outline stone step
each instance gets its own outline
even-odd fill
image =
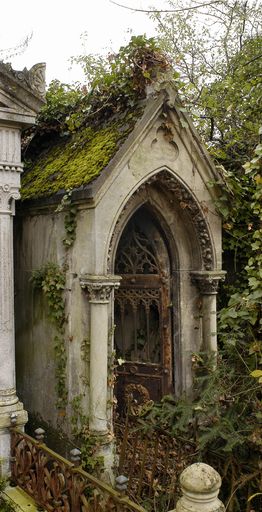
[[[15,487],[7,486],[3,492],[2,492],[4,499],[9,502],[16,507],[17,512],[37,512],[38,510],[37,506],[34,500],[23,490],[19,487]]]

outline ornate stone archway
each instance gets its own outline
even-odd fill
[[[172,341],[175,372],[175,389],[177,394],[190,389],[192,381],[191,362],[191,354],[201,349],[216,352],[216,291],[219,280],[223,277],[224,273],[216,270],[216,260],[212,237],[205,212],[194,195],[181,180],[167,169],[163,169],[153,175],[139,186],[123,207],[115,225],[109,246],[108,257],[108,272],[114,273],[114,264],[120,239],[126,225],[137,210],[143,205],[147,204],[155,213],[167,236],[174,262],[172,267],[173,281],[173,295],[172,300],[174,321],[173,326]],[[205,286],[208,281],[209,287]]]
[[[209,271],[214,269],[214,253],[212,241],[208,225],[204,213],[193,194],[181,180],[167,169],[165,169],[156,173],[139,186],[133,194],[128,200],[124,206],[116,222],[109,246],[108,255],[108,270],[112,271],[114,264],[115,251],[124,226],[137,207],[142,205],[147,199],[146,194],[149,187],[156,184],[165,192],[172,195],[172,200],[178,205],[180,209],[188,214],[195,231],[195,236],[199,246],[201,257],[201,269]]]

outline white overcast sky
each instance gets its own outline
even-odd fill
[[[149,36],[154,35],[154,25],[144,13],[137,13],[115,6],[108,0],[46,0],[42,1],[36,0],[0,0],[1,31],[0,36],[0,49],[4,50],[8,48],[17,46],[31,31],[33,35],[28,47],[22,55],[8,59],[12,64],[14,69],[29,68],[37,62],[46,62],[47,68],[47,83],[56,78],[64,82],[82,81],[82,75],[79,68],[75,67],[69,72],[70,65],[69,60],[71,56],[83,54],[84,50],[81,44],[81,34],[86,33],[85,52],[90,53],[98,53],[112,50],[116,51],[122,44],[126,44],[130,38],[129,28],[136,35],[145,33]],[[140,8],[148,8],[153,5],[157,8],[167,7],[166,0],[119,0],[119,2],[128,6]],[[4,54],[0,54],[1,59]]]

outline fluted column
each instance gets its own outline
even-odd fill
[[[90,305],[90,374],[89,401],[90,405],[89,414],[89,426],[90,432],[100,435],[106,435],[108,431],[107,422],[108,364],[108,349],[109,327],[109,301],[114,289],[119,287],[121,278],[117,276],[86,276],[80,278],[81,287],[86,290]]]
[[[199,272],[192,272],[191,275],[192,282],[196,285],[202,297],[202,325],[203,347],[205,351],[216,356],[217,350],[217,311],[216,298],[219,282],[224,279],[225,273],[224,271],[201,271]]]
[[[19,158],[20,152],[20,134],[19,130],[9,129],[0,127],[0,287],[1,291],[0,296],[0,464],[2,474],[8,474],[9,470],[10,444],[10,437],[8,428],[14,422],[18,425],[23,427],[27,420],[27,413],[23,410],[23,406],[18,400],[16,393],[15,364],[15,343],[14,320],[14,290],[13,267],[13,217],[15,209],[14,205],[15,200],[19,198],[20,178],[20,174],[22,170],[22,165]]]

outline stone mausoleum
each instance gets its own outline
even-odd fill
[[[221,221],[215,209],[216,187],[211,185],[219,180],[215,167],[180,102],[175,87],[170,83],[163,82],[156,88],[151,88],[136,108],[114,116],[92,126],[85,126],[61,138],[55,136],[47,142],[36,137],[31,143],[37,156],[24,174],[21,192],[22,200],[17,204],[14,235],[15,282],[16,376],[18,393],[27,411],[56,426],[58,422],[66,432],[71,432],[70,417],[73,409],[86,418],[90,432],[96,435],[105,447],[110,442],[113,425],[113,395],[117,397],[117,411],[122,414],[130,399],[142,404],[150,400],[159,401],[164,395],[190,392],[192,381],[192,355],[202,350],[216,355],[216,297],[219,281],[224,276],[221,267]],[[43,100],[41,66],[19,76],[3,64],[0,69],[0,164],[1,308],[0,343],[1,357],[0,418],[4,417],[6,404],[21,417],[21,424],[26,423],[26,414],[17,401],[14,377],[14,338],[10,273],[6,270],[12,258],[12,221],[14,199],[18,199],[20,175],[22,171],[20,156],[20,130],[33,123]],[[41,280],[48,268],[61,272],[64,306],[60,327],[50,317],[50,305]],[[36,287],[31,275],[37,275],[41,285]],[[1,436],[9,420],[0,424]]]

